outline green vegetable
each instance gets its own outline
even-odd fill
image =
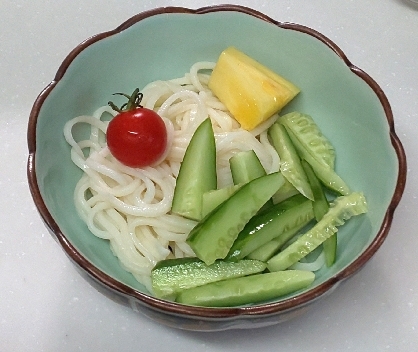
[[[327,166],[323,163],[319,162],[316,158],[313,157],[300,145],[298,140],[295,137],[294,139],[291,131],[289,131],[288,134],[292,139],[294,145],[297,151],[301,158],[306,160],[310,165],[314,171],[317,176],[326,187],[335,192],[341,195],[347,195],[351,192],[348,186],[344,181],[331,167]]]
[[[335,151],[333,146],[320,130],[314,121],[311,116],[298,112],[292,112],[280,117],[279,122],[284,125],[289,134],[293,136],[292,140],[293,144],[295,138],[304,150],[305,150],[314,158],[319,162],[333,169],[335,164]]]
[[[331,144],[323,135],[311,117],[308,115],[297,112],[293,112],[282,116],[279,120],[280,125],[284,126],[291,141],[297,153],[301,159],[305,159],[311,166],[317,176],[326,187],[342,195],[349,195],[350,189],[337,173],[334,170],[335,151]],[[299,191],[300,189],[294,184]]]
[[[243,151],[236,154],[229,159],[230,167],[231,172],[234,184],[237,185],[247,183],[258,177],[265,176],[266,172],[254,150],[249,150],[247,151]],[[269,200],[259,211],[263,211],[273,205],[273,201]]]
[[[297,234],[302,228],[306,226],[309,221],[308,218],[306,222],[302,222],[297,226],[289,230],[282,233],[277,237],[259,247],[246,256],[247,259],[252,259],[261,261],[266,262],[278,252],[282,246]]]
[[[320,221],[324,215],[328,212],[329,208],[329,203],[323,190],[322,186],[309,164],[304,160],[302,160],[302,165],[304,169],[310,183],[314,196],[313,208],[316,221]],[[337,233],[331,236],[331,237],[324,241],[323,246],[326,264],[329,268],[334,263],[336,259],[337,245]]]
[[[304,169],[307,176],[313,192],[314,196],[313,208],[315,217],[317,221],[321,220],[324,215],[328,212],[329,208],[329,203],[323,190],[322,186],[317,178],[310,165],[304,160],[302,160],[301,163]]]
[[[230,251],[226,259],[231,260],[240,260],[258,248],[275,238],[279,238],[284,233],[296,228],[299,229],[313,219],[313,215],[312,202],[300,194],[299,194],[271,207],[268,211],[253,217],[239,234]]]
[[[324,241],[323,246],[324,253],[325,257],[325,262],[328,267],[332,266],[335,263],[337,255],[337,244],[338,242],[337,233],[331,236],[331,237]]]
[[[270,127],[268,131],[271,141],[279,156],[281,161],[281,165],[280,170],[284,177],[302,194],[309,199],[313,201],[313,194],[306,176],[300,162],[300,159],[284,127],[277,122]]]
[[[367,212],[367,206],[366,201],[362,193],[355,192],[347,196],[341,196],[332,203],[329,210],[318,223],[311,228],[311,229],[282,251],[270,259],[267,263],[269,271],[279,271],[287,269],[316,248],[335,233],[338,231],[337,226],[343,225],[345,221],[349,219],[353,216]]]
[[[351,193],[348,187],[334,170],[335,152],[330,142],[326,139],[310,116],[296,112],[283,116],[269,128],[268,135],[281,160],[281,171],[267,175],[259,159],[253,150],[238,153],[229,160],[234,185],[216,190],[216,145],[211,123],[208,118],[198,127],[187,149],[179,172],[171,211],[198,221],[186,240],[198,258],[171,259],[159,262],[152,271],[152,285],[156,296],[175,300],[183,304],[213,307],[235,306],[261,302],[294,292],[311,284],[316,277],[312,272],[288,269],[294,264],[323,244],[328,267],[335,262],[337,243],[337,227],[353,216],[367,212],[367,204],[363,194],[358,192]],[[315,217],[317,223],[287,247],[281,248]],[[342,195],[329,204],[322,185]],[[261,273],[267,268],[270,273]],[[268,202],[270,207],[263,208]]]
[[[312,272],[297,270],[288,270],[279,272],[259,274],[221,281],[181,291],[177,297],[176,301],[183,304],[212,307],[225,307],[257,303],[295,292],[308,286],[314,281],[315,276]]]
[[[229,159],[231,174],[235,185],[246,183],[256,178],[266,175],[265,169],[263,167],[254,150],[250,150],[246,151],[243,151],[236,154]]]
[[[239,185],[234,185],[222,188],[216,190],[212,190],[204,193],[202,197],[202,218],[203,218],[237,191],[243,184],[237,184]]]
[[[202,197],[204,193],[210,190],[216,189],[217,185],[216,162],[216,151],[215,140],[211,120],[208,118],[202,122],[196,130],[186,150],[178,175],[172,203],[172,212],[194,220],[200,220],[202,216]]]
[[[283,186],[273,195],[272,200],[274,204],[280,203],[281,202],[295,195],[300,193],[286,178]]]
[[[243,260],[235,263],[233,262],[217,261],[209,266],[197,258],[181,258],[179,259],[171,259],[160,261],[153,269],[151,275],[153,291],[156,296],[160,298],[174,296],[182,290],[222,280],[254,274],[262,272],[266,268],[266,264],[262,262],[254,260]]]
[[[212,264],[215,260],[225,258],[239,233],[243,229],[245,225],[273,195],[280,187],[284,181],[283,176],[279,173],[274,173],[260,177],[244,185],[229,198],[210,213],[192,229],[188,237],[187,242],[193,250],[196,255],[208,265]]]

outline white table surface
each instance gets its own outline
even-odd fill
[[[291,321],[268,328],[210,333],[185,332],[164,327],[104,297],[81,278],[40,220],[29,193],[26,176],[26,161],[27,157],[26,130],[30,109],[38,93],[52,80],[59,65],[72,48],[91,35],[112,29],[134,14],[157,6],[181,6],[194,8],[221,3],[217,1],[202,1],[55,0],[1,0],[0,5],[0,317],[0,351],[293,351],[418,351],[418,199],[418,8],[402,0],[252,0],[235,2],[259,10],[277,20],[301,23],[320,31],[339,45],[351,61],[372,76],[386,93],[393,108],[396,130],[406,150],[408,161],[408,176],[406,189],[387,240],[365,268],[338,288],[333,294],[315,305],[304,315]]]

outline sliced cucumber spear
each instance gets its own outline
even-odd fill
[[[233,279],[225,280],[181,291],[177,297],[176,301],[183,304],[212,307],[224,307],[235,306],[266,301],[281,296],[295,292],[308,286],[314,281],[316,275],[311,272],[298,270],[287,270],[279,272],[258,274]]]
[[[190,231],[187,242],[194,251],[197,257],[202,260],[208,265],[213,264],[215,260],[225,258],[238,235],[245,225],[273,195],[280,187],[284,182],[283,176],[279,173],[274,173],[257,178],[250,182],[244,185],[229,198],[211,212]]]
[[[254,150],[249,150],[247,151],[243,151],[236,154],[229,159],[230,168],[234,184],[237,185],[237,184],[246,183],[256,178],[266,175],[266,172]]]
[[[329,208],[329,203],[323,190],[322,186],[317,178],[310,165],[304,160],[302,160],[301,163],[304,169],[307,176],[313,192],[314,196],[313,208],[316,221],[320,221],[324,215],[328,212]]]
[[[222,203],[238,190],[244,184],[236,184],[238,185],[233,185],[218,189],[208,191],[203,194],[202,203],[202,219],[218,206]]]
[[[322,186],[311,167],[305,160],[302,160],[302,165],[304,169],[309,181],[311,185],[314,196],[313,209],[316,221],[320,221],[324,215],[328,212],[329,208],[329,203],[323,190]],[[336,259],[337,245],[337,233],[331,236],[331,237],[324,241],[323,246],[326,264],[329,268],[334,263]]]
[[[230,168],[234,184],[237,185],[247,183],[258,177],[265,176],[266,172],[254,150],[248,150],[239,152],[229,159]],[[260,212],[273,205],[273,200],[269,200],[263,207]]]
[[[275,123],[269,128],[268,133],[272,143],[280,158],[281,162],[280,170],[284,177],[302,194],[310,200],[314,199],[312,191],[304,171],[300,162],[300,158],[295,149],[286,131],[285,127],[277,123]]]
[[[275,194],[272,198],[273,204],[277,204],[295,195],[300,194],[300,193],[286,178],[284,184]]]
[[[306,160],[311,166],[322,183],[331,190],[342,195],[349,195],[350,189],[338,174],[334,170],[334,166],[335,152],[329,141],[324,137],[315,123],[309,115],[294,112],[284,115],[278,120],[280,124],[284,126],[290,139],[300,158]]]
[[[172,203],[172,212],[194,220],[200,220],[202,217],[202,199],[203,193],[217,188],[216,159],[216,148],[214,135],[211,120],[207,117],[199,126],[193,135],[185,153],[178,175]]]
[[[307,225],[307,223],[301,223],[300,225],[283,232],[277,237],[276,237],[270,241],[259,247],[253,251],[244,258],[248,259],[252,259],[261,261],[266,262],[278,252],[282,246],[297,234],[303,227]]]
[[[364,194],[355,192],[347,196],[341,196],[332,203],[329,210],[317,224],[311,229],[282,251],[270,259],[267,263],[269,271],[278,271],[285,270],[315,249],[327,239],[337,232],[337,227],[342,225],[353,216],[367,212],[367,205]]]
[[[158,262],[151,272],[152,284],[153,290],[155,295],[160,298],[176,296],[182,290],[222,280],[249,275],[262,272],[266,267],[265,263],[255,260],[244,260],[236,262],[217,261],[209,266],[197,258],[178,258],[176,259],[169,259]]]
[[[314,121],[311,116],[298,112],[292,112],[285,115],[281,116],[279,120],[281,124],[285,126],[287,131],[291,131],[293,136],[295,136],[303,148],[309,152],[318,162],[322,163],[331,168],[334,169],[335,161],[335,151],[333,146],[320,130]]]
[[[275,238],[279,239],[283,245],[288,239],[281,238],[284,233],[295,228],[299,229],[303,226],[307,225],[313,218],[312,202],[302,195],[298,194],[280,203],[273,206],[267,211],[253,217],[239,234],[228,254],[227,260],[238,260],[242,259],[255,250]]]

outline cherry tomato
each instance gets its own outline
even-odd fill
[[[129,98],[129,102],[118,109],[113,103],[109,102],[112,107],[119,112],[109,123],[107,130],[107,144],[112,155],[124,165],[137,168],[152,165],[160,159],[166,150],[167,144],[167,132],[165,124],[161,117],[157,113],[150,109],[144,108],[139,105],[142,95],[137,88],[131,97],[121,94]],[[122,107],[126,107],[125,111]]]

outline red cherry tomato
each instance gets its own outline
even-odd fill
[[[123,164],[132,167],[145,167],[153,164],[161,158],[165,151],[167,146],[167,132],[165,124],[161,117],[157,113],[152,110],[138,106],[143,94],[139,95],[139,91],[135,90],[134,94],[130,97],[130,103],[123,105],[128,107],[126,110],[118,109],[119,113],[109,123],[107,130],[107,144],[112,155]],[[115,109],[114,103],[109,103],[114,109]]]

